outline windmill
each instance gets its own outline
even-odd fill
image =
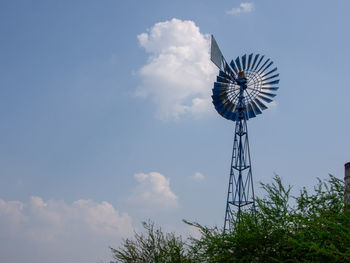
[[[250,209],[253,213],[255,210],[254,191],[248,135],[247,120],[257,116],[264,110],[268,108],[267,104],[272,102],[278,87],[274,86],[279,83],[279,81],[276,67],[271,67],[273,62],[263,55],[257,54],[244,55],[233,60],[228,64],[224,58],[213,36],[211,36],[211,60],[219,69],[219,74],[212,90],[212,101],[217,111],[222,117],[235,122],[235,129],[229,181],[227,196],[224,227],[224,231],[232,231],[236,222],[239,222],[240,214],[243,209]]]

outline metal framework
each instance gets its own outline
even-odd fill
[[[231,231],[235,228],[235,223],[239,222],[241,210],[245,207],[250,207],[252,212],[255,212],[254,192],[249,143],[248,134],[246,113],[243,101],[243,92],[246,88],[245,84],[241,84],[240,87],[239,107],[238,120],[236,121],[232,156],[229,181],[225,216],[224,231]]]
[[[251,164],[247,125],[247,120],[255,117],[268,108],[266,104],[271,103],[276,95],[275,92],[279,89],[275,85],[279,83],[277,67],[271,68],[273,62],[268,58],[263,55],[257,54],[246,54],[233,60],[228,64],[222,54],[214,37],[212,35],[211,40],[211,61],[219,68],[219,74],[212,90],[212,101],[218,113],[224,118],[235,122],[235,130],[229,182],[227,196],[224,227],[224,231],[233,231],[237,223],[239,223],[242,210],[246,210],[255,211],[254,191]]]

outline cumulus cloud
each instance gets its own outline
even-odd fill
[[[27,204],[17,201],[8,201],[0,200],[0,225],[10,230],[11,235],[17,233],[30,239],[35,239],[47,242],[59,238],[63,235],[70,234],[72,230],[77,232],[82,231],[92,234],[118,236],[127,236],[133,232],[132,225],[130,216],[125,213],[120,214],[110,203],[106,202],[97,203],[91,200],[80,200],[76,201],[71,204],[67,204],[62,201],[50,200],[46,202],[41,198],[32,196]]]
[[[236,15],[241,13],[245,13],[252,12],[254,9],[254,3],[250,2],[242,2],[239,7],[233,8],[230,10],[226,11],[227,14],[232,15]]]
[[[130,198],[130,201],[134,202],[141,203],[143,207],[152,208],[174,208],[178,206],[178,198],[173,192],[170,187],[170,180],[163,175],[157,172],[150,172],[149,174],[143,173],[138,173],[134,175],[135,179],[137,180],[138,184],[134,190],[133,194]]]
[[[202,173],[198,172],[196,172],[192,177],[193,180],[198,181],[202,181],[204,179],[204,175]]]
[[[173,20],[157,23],[147,32],[137,36],[140,44],[146,51],[149,55],[148,62],[140,69],[139,74],[142,79],[142,84],[136,91],[137,95],[151,98],[157,106],[157,117],[164,119],[177,119],[184,115],[188,114],[194,117],[200,117],[212,110],[210,94],[217,70],[210,60],[209,47],[210,49],[210,36],[206,34],[201,33],[198,26],[192,21],[184,21],[173,18]]]
[[[2,261],[7,262],[26,262],[30,263],[39,262],[95,262],[108,259],[108,246],[116,243],[123,237],[127,237],[133,235],[133,230],[131,217],[125,213],[119,213],[110,203],[106,202],[97,203],[91,200],[79,200],[67,205],[64,201],[51,200],[45,201],[41,197],[32,196],[28,202],[10,201],[0,200],[0,242],[4,245],[0,247],[0,253]],[[22,253],[17,253],[19,247]]]

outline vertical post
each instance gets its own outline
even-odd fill
[[[350,209],[350,162],[349,162],[345,164],[345,177],[344,175],[345,187],[344,200],[346,204],[347,209]]]

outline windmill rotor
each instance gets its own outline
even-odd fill
[[[273,67],[273,61],[263,55],[250,53],[248,56],[246,54],[233,60],[228,64],[222,54],[218,46],[214,37],[212,35],[211,44],[211,60],[220,70],[212,91],[212,100],[216,110],[222,116],[227,119],[234,121],[238,120],[239,117],[238,106],[241,102],[244,106],[246,120],[252,118],[262,113],[262,111],[268,108],[267,104],[272,102],[276,92],[278,90],[279,76],[277,72],[277,67]],[[243,78],[246,83],[241,83]]]

